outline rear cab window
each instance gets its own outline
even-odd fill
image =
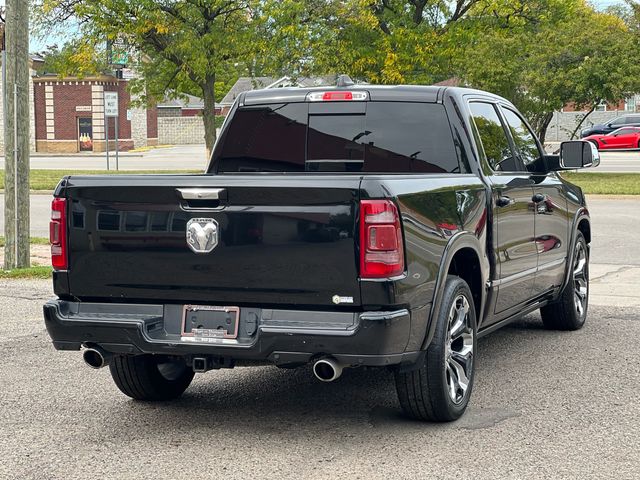
[[[460,173],[460,163],[444,105],[432,103],[376,101],[360,102],[282,103],[242,107],[236,111],[215,150],[211,171],[219,174],[249,172],[419,173]]]

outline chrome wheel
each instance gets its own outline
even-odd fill
[[[582,242],[577,242],[574,256],[573,269],[574,293],[574,305],[579,318],[583,317],[586,311],[588,296],[588,281],[587,258],[586,248]]]
[[[457,295],[449,313],[446,348],[445,369],[449,397],[455,405],[460,404],[464,399],[469,387],[473,362],[474,333],[469,313],[470,307],[469,300],[463,295]]]

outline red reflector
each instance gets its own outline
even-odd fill
[[[360,274],[362,278],[386,278],[401,275],[404,271],[404,258],[402,234],[398,210],[394,203],[389,200],[362,200],[360,207]]]
[[[64,270],[68,269],[67,243],[66,238],[67,231],[66,212],[66,199],[62,198],[55,198],[52,202],[52,208],[49,232],[51,247],[51,259],[53,268],[57,270]]]
[[[322,97],[323,101],[349,100],[353,100],[353,93],[351,92],[333,91],[335,92],[325,92]]]

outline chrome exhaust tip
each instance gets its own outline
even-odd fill
[[[108,366],[112,358],[112,354],[98,347],[91,347],[84,350],[82,355],[85,362],[90,367],[95,369],[99,369]]]
[[[323,382],[331,382],[336,380],[342,375],[343,366],[338,363],[335,359],[326,357],[327,358],[322,358],[316,361],[313,366],[313,373],[317,379]]]

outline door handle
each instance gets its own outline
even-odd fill
[[[546,200],[546,196],[545,195],[540,193],[537,193],[533,195],[532,200],[535,204],[540,203]]]
[[[515,203],[515,201],[509,197],[507,196],[499,196],[496,201],[496,205],[499,207],[505,207]]]

